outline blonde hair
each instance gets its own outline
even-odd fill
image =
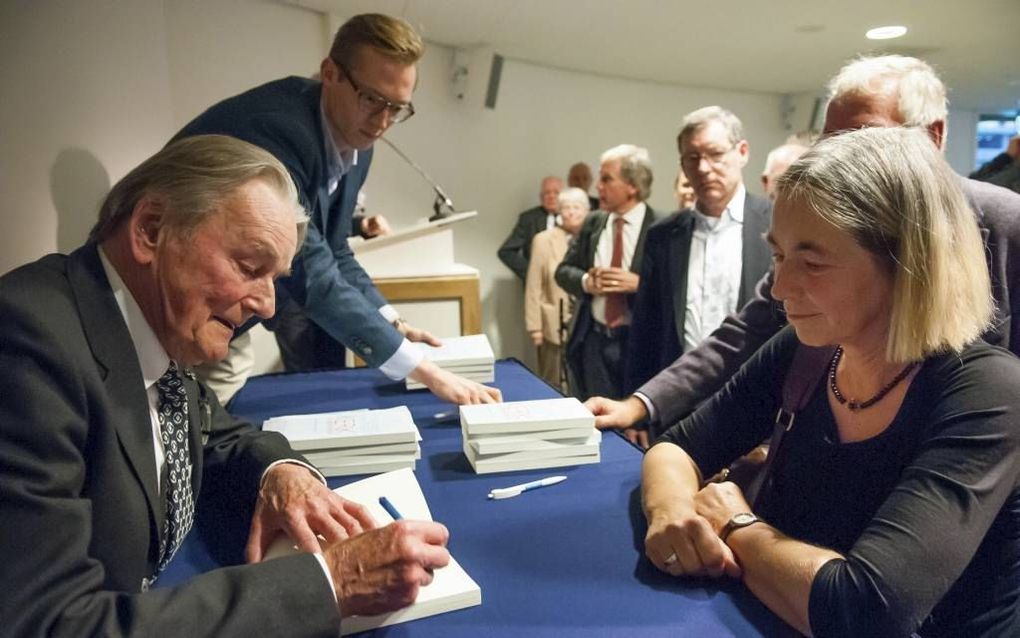
[[[298,233],[298,247],[303,241],[309,219],[298,199],[297,191],[287,170],[273,155],[261,148],[236,138],[222,135],[198,135],[173,142],[142,163],[114,185],[101,206],[98,220],[90,232],[88,240],[98,243],[108,239],[132,213],[139,200],[146,195],[157,197],[164,209],[164,224],[167,229],[185,237],[219,208],[220,204],[240,187],[252,180],[259,180],[271,187],[292,208]]]
[[[927,127],[936,121],[945,121],[948,113],[947,107],[946,88],[930,65],[917,58],[899,55],[861,56],[846,64],[828,84],[828,100],[837,102],[847,97],[874,97],[887,94],[891,88],[895,87],[897,98],[897,108],[901,123],[906,126]]]
[[[637,201],[646,201],[650,195],[653,178],[650,156],[647,149],[629,144],[622,144],[605,151],[600,158],[600,162],[619,161],[621,179],[638,190]]]
[[[920,360],[934,353],[959,350],[979,336],[989,324],[994,307],[982,240],[975,218],[953,173],[927,135],[919,129],[873,127],[853,131],[821,140],[777,179],[778,198],[802,201],[820,217],[848,235],[887,264],[895,278],[886,355],[890,361],[900,363]]]
[[[340,27],[335,36],[328,56],[344,69],[350,69],[355,66],[355,57],[362,47],[371,47],[388,59],[407,65],[416,64],[424,54],[424,44],[419,34],[405,20],[381,14],[369,13],[354,16]]]

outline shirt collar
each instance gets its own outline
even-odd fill
[[[100,259],[121,314],[126,324],[139,361],[145,387],[149,388],[159,380],[169,367],[170,359],[136,301],[113,266],[106,257],[101,247],[97,247]]]
[[[733,196],[727,204],[719,218],[714,218],[704,214],[697,207],[697,201],[694,209],[697,219],[705,225],[712,227],[717,223],[731,220],[737,223],[743,223],[746,197],[746,187],[741,183],[735,191]]]
[[[358,163],[358,153],[357,149],[341,152],[332,136],[331,129],[321,99],[319,113],[320,121],[323,132],[323,141],[324,149],[327,160],[327,171],[330,176],[338,177],[346,173]]]
[[[645,214],[647,207],[645,202],[638,202],[636,205],[624,213],[620,214],[616,213],[610,213],[610,219],[614,219],[616,215],[623,218],[626,224],[630,224],[639,223]]]

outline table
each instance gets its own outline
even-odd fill
[[[415,472],[435,519],[450,528],[450,551],[481,586],[483,605],[379,630],[375,635],[467,637],[492,636],[639,636],[787,636],[792,631],[753,597],[738,581],[677,580],[659,572],[643,556],[644,519],[639,506],[640,452],[613,432],[604,433],[601,464],[475,476],[461,450],[459,421],[436,422],[433,415],[453,408],[426,391],[408,392],[373,369],[350,369],[338,371],[269,375],[251,379],[232,401],[231,410],[258,423],[271,416],[407,404],[422,434],[422,455]],[[232,545],[227,549],[212,547],[227,534],[192,533],[160,580],[162,586],[180,582],[197,573],[241,560],[245,524],[237,522]],[[515,360],[503,360],[496,364],[496,383],[507,401],[559,397],[559,393]],[[554,474],[569,476],[562,484],[502,501],[487,501],[488,490]],[[357,477],[329,480],[332,488]],[[211,524],[227,526],[223,519]]]

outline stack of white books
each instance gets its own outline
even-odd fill
[[[460,406],[460,412],[464,452],[476,474],[507,471],[547,468],[596,463],[600,461],[601,434],[594,426],[594,415],[575,398],[554,399]]]
[[[295,450],[300,452],[327,477],[361,474],[371,474],[406,468],[414,469],[416,462],[420,457],[420,434],[406,406],[380,410],[362,410],[276,417],[263,422],[263,430],[279,432],[285,436]]]
[[[495,356],[486,334],[479,334],[467,336],[447,337],[441,339],[443,346],[434,347],[421,343],[412,344],[421,349],[425,356],[439,367],[461,377],[481,383],[490,383],[494,381],[494,368]],[[407,378],[406,385],[408,390],[422,389],[427,386]]]
[[[481,604],[481,591],[479,586],[452,556],[447,566],[435,570],[431,584],[420,588],[414,602],[407,607],[393,612],[371,616],[351,616],[343,619],[340,629],[342,636],[461,609]],[[344,498],[364,505],[379,525],[388,524],[393,518],[380,504],[380,497],[386,497],[403,518],[410,520],[432,520],[428,505],[413,472],[406,469],[375,476],[333,490]],[[265,555],[267,560],[296,553],[298,549],[288,537],[280,535]]]

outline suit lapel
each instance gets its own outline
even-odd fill
[[[68,276],[79,311],[84,332],[93,354],[101,369],[101,373],[110,401],[109,423],[115,430],[126,458],[144,493],[152,520],[156,522],[155,529],[162,529],[163,509],[159,504],[151,422],[148,403],[138,357],[100,261],[96,244],[89,243],[68,256]]]
[[[594,266],[594,261],[601,235],[607,225],[609,214],[601,211],[595,214],[601,215],[594,224],[589,243],[587,247],[586,262],[589,267]]]
[[[651,207],[646,205],[646,211],[643,217],[638,239],[631,262],[630,270],[635,273],[640,274],[645,240],[648,228],[654,223],[655,219],[654,212]]]
[[[670,281],[672,293],[673,315],[673,322],[681,348],[684,343],[685,322],[687,305],[686,292],[688,277],[688,267],[690,259],[690,252],[694,223],[694,214],[689,211],[680,215],[670,241],[668,255],[669,260],[665,269],[670,279],[676,277],[676,281]]]
[[[738,300],[738,310],[753,296],[755,287],[760,279],[760,274],[768,268],[771,257],[768,247],[762,236],[768,229],[770,219],[771,205],[765,200],[748,194],[745,201],[744,214],[744,222],[742,228],[742,269]]]

